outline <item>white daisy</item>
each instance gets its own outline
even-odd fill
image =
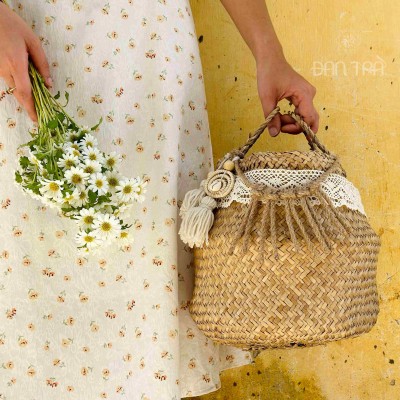
[[[110,192],[114,192],[116,188],[119,184],[121,178],[121,174],[117,171],[116,170],[112,171],[106,171],[105,174],[109,187]]]
[[[114,212],[113,214],[117,216],[123,213],[132,208],[133,204],[134,203],[120,203],[119,202],[118,207]]]
[[[136,201],[141,202],[143,202],[145,198],[144,193],[146,193],[147,189],[146,187],[148,182],[140,179],[141,178],[137,178],[138,186],[138,190],[136,193],[136,198],[135,196]]]
[[[116,188],[116,195],[119,200],[123,202],[127,203],[135,199],[137,195],[135,194],[140,191],[138,180],[134,178],[124,178],[126,179],[122,180]]]
[[[95,219],[96,213],[95,209],[92,207],[88,209],[81,209],[78,217],[77,222],[80,227],[85,230],[87,229],[91,229],[93,225],[93,223]]]
[[[79,132],[76,132],[72,130],[67,132],[67,138],[70,143],[75,142],[73,141],[77,140],[78,136],[79,136]]]
[[[97,148],[95,148],[90,147],[82,150],[82,154],[84,159],[88,159],[97,161],[101,163],[105,162],[104,161],[104,156],[102,152]]]
[[[99,173],[95,173],[94,175],[93,173],[89,179],[89,186],[88,188],[94,192],[96,192],[100,195],[105,194],[108,192],[108,183],[106,178],[104,174]]]
[[[93,174],[97,172],[101,172],[101,165],[98,161],[94,160],[87,159],[82,163],[81,162],[80,167],[86,172],[90,174]]]
[[[121,230],[121,231],[118,237],[117,238],[117,243],[122,246],[125,245],[132,243],[134,240],[133,236],[131,234],[128,230]]]
[[[67,170],[65,173],[65,178],[70,182],[77,187],[81,189],[84,189],[88,178],[91,175],[83,171],[83,169],[76,167],[71,167],[71,169]]]
[[[63,154],[63,156],[57,161],[57,165],[65,169],[69,169],[75,166],[76,168],[78,161],[78,156],[72,153],[74,152],[71,151],[67,151],[67,152]]]
[[[93,205],[93,207],[96,211],[100,211],[102,213],[108,213],[112,214],[112,208],[110,204],[107,204],[103,202],[99,204],[99,203]]]
[[[32,164],[38,168],[39,168],[40,171],[43,170],[43,167],[40,160],[37,157],[31,150],[29,150],[29,154],[28,158],[31,163]]]
[[[80,207],[88,203],[89,201],[88,195],[88,191],[86,190],[80,190],[76,187],[75,189],[71,196],[72,198],[68,200],[70,204],[74,207]]]
[[[85,246],[85,244],[88,249],[92,249],[97,247],[101,245],[102,244],[102,240],[91,232],[87,233],[85,231],[81,231],[76,234],[75,238],[77,243],[81,246]]]
[[[81,154],[79,147],[80,146],[76,143],[74,143],[66,141],[63,145],[62,148],[65,153],[71,154],[75,156],[80,156]]]
[[[62,192],[63,186],[63,182],[60,180],[49,180],[41,178],[40,181],[42,185],[39,189],[39,190],[44,197],[56,200],[62,199],[63,194]]]
[[[93,233],[97,236],[102,239],[108,240],[114,238],[120,234],[121,228],[120,220],[114,216],[109,214],[97,214],[95,220],[93,224]]]
[[[79,144],[81,149],[92,147],[92,148],[97,147],[98,142],[97,139],[92,134],[88,133],[82,138],[82,139]]]
[[[108,169],[115,169],[122,161],[122,157],[114,151],[105,156],[104,166]]]

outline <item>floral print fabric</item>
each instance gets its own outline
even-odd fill
[[[187,190],[196,188],[209,171],[214,169],[202,70],[195,29],[188,0],[25,0],[8,2],[39,35],[51,66],[55,90],[68,91],[71,96],[66,110],[82,125],[94,126],[102,115],[104,120],[96,135],[101,149],[107,152],[115,151],[122,155],[121,173],[129,177],[140,175],[148,182],[145,202],[132,206],[131,221],[135,241],[120,251],[111,249],[95,255],[78,256],[75,245],[76,224],[21,192],[13,182],[17,155],[26,150],[17,147],[29,140],[30,121],[13,96],[6,95],[4,81],[0,85],[0,399],[53,400],[80,399],[172,400],[208,393],[220,388],[220,372],[225,369],[251,363],[251,354],[229,346],[221,346],[209,340],[197,328],[188,311],[194,280],[192,253],[179,239],[179,207]]]

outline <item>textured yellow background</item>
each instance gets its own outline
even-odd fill
[[[302,399],[313,400],[400,400],[400,276],[399,272],[400,252],[399,228],[400,222],[400,108],[399,89],[400,1],[371,0],[357,1],[274,0],[267,3],[276,30],[283,46],[286,57],[293,67],[317,88],[315,104],[320,116],[319,137],[331,150],[339,155],[351,181],[359,188],[367,214],[373,227],[381,235],[382,245],[378,270],[378,286],[380,297],[380,312],[377,325],[368,333],[358,338],[348,339],[313,348],[264,351],[253,365],[227,370],[221,373],[222,389],[195,399],[254,400]],[[208,107],[215,161],[233,147],[241,145],[247,137],[264,119],[257,92],[254,58],[220,2],[215,0],[191,0],[204,71]],[[304,137],[295,137],[283,134],[273,140],[266,132],[254,146],[253,151],[307,149]],[[279,104],[289,110],[286,99]]]

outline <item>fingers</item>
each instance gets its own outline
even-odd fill
[[[295,112],[300,115],[305,122],[310,126],[311,130],[315,133],[318,131],[319,125],[319,115],[313,104],[313,99],[316,93],[316,89],[310,84],[299,94],[295,94],[289,98],[295,107]],[[301,128],[295,121],[295,120],[288,115],[286,115],[285,120],[285,125],[281,128],[282,132],[293,133],[298,133],[303,132]]]
[[[7,86],[7,88],[14,88],[16,86],[14,80],[11,75],[7,75],[3,77],[4,80]],[[15,94],[15,91],[14,92]]]
[[[285,133],[292,134],[298,134],[302,132],[302,129],[296,122],[289,114],[283,114],[281,117],[281,125],[282,123],[281,131]],[[296,109],[295,111],[297,113],[298,113]]]
[[[45,53],[38,37],[34,35],[31,40],[27,42],[28,50],[31,59],[36,68],[40,74],[43,78],[47,87],[51,88],[53,83],[50,74],[50,70],[48,62]]]
[[[281,129],[281,126],[280,113],[277,113],[269,123],[267,126],[269,133],[272,137],[274,137],[278,135]],[[265,118],[273,111],[277,104],[277,102],[273,100],[269,99],[264,99],[266,100],[262,100],[262,104]]]
[[[11,72],[13,80],[14,80],[16,89],[13,93],[21,105],[24,107],[32,121],[37,122],[37,116],[34,104],[32,92],[31,84],[28,71],[28,55],[27,53],[21,57],[19,57],[17,61],[13,61],[11,65]]]

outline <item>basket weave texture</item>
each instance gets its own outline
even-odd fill
[[[369,331],[375,325],[379,311],[376,272],[380,241],[364,214],[343,206],[337,209],[349,229],[347,235],[340,235],[322,206],[314,205],[314,217],[324,229],[324,235],[330,243],[330,249],[326,249],[317,238],[307,216],[301,208],[296,209],[301,224],[292,224],[297,239],[297,251],[288,228],[288,221],[284,205],[276,205],[275,210],[275,233],[274,244],[271,236],[262,237],[262,216],[266,203],[259,202],[249,233],[247,248],[243,250],[240,245],[243,238],[235,242],[235,234],[249,214],[248,205],[233,201],[229,207],[216,209],[208,244],[202,247],[194,247],[195,284],[189,308],[192,317],[201,331],[209,338],[218,343],[258,352],[270,348],[288,348],[298,346],[313,346],[336,340],[358,336]],[[312,150],[305,152],[264,152],[254,153],[238,162],[242,171],[261,168],[286,169],[316,169],[326,171],[336,159],[331,153]],[[339,162],[330,172],[345,176],[345,172]],[[307,244],[300,226],[302,226],[310,240]],[[264,259],[260,261],[260,250],[263,249]],[[274,248],[278,253],[278,260],[274,255]]]

